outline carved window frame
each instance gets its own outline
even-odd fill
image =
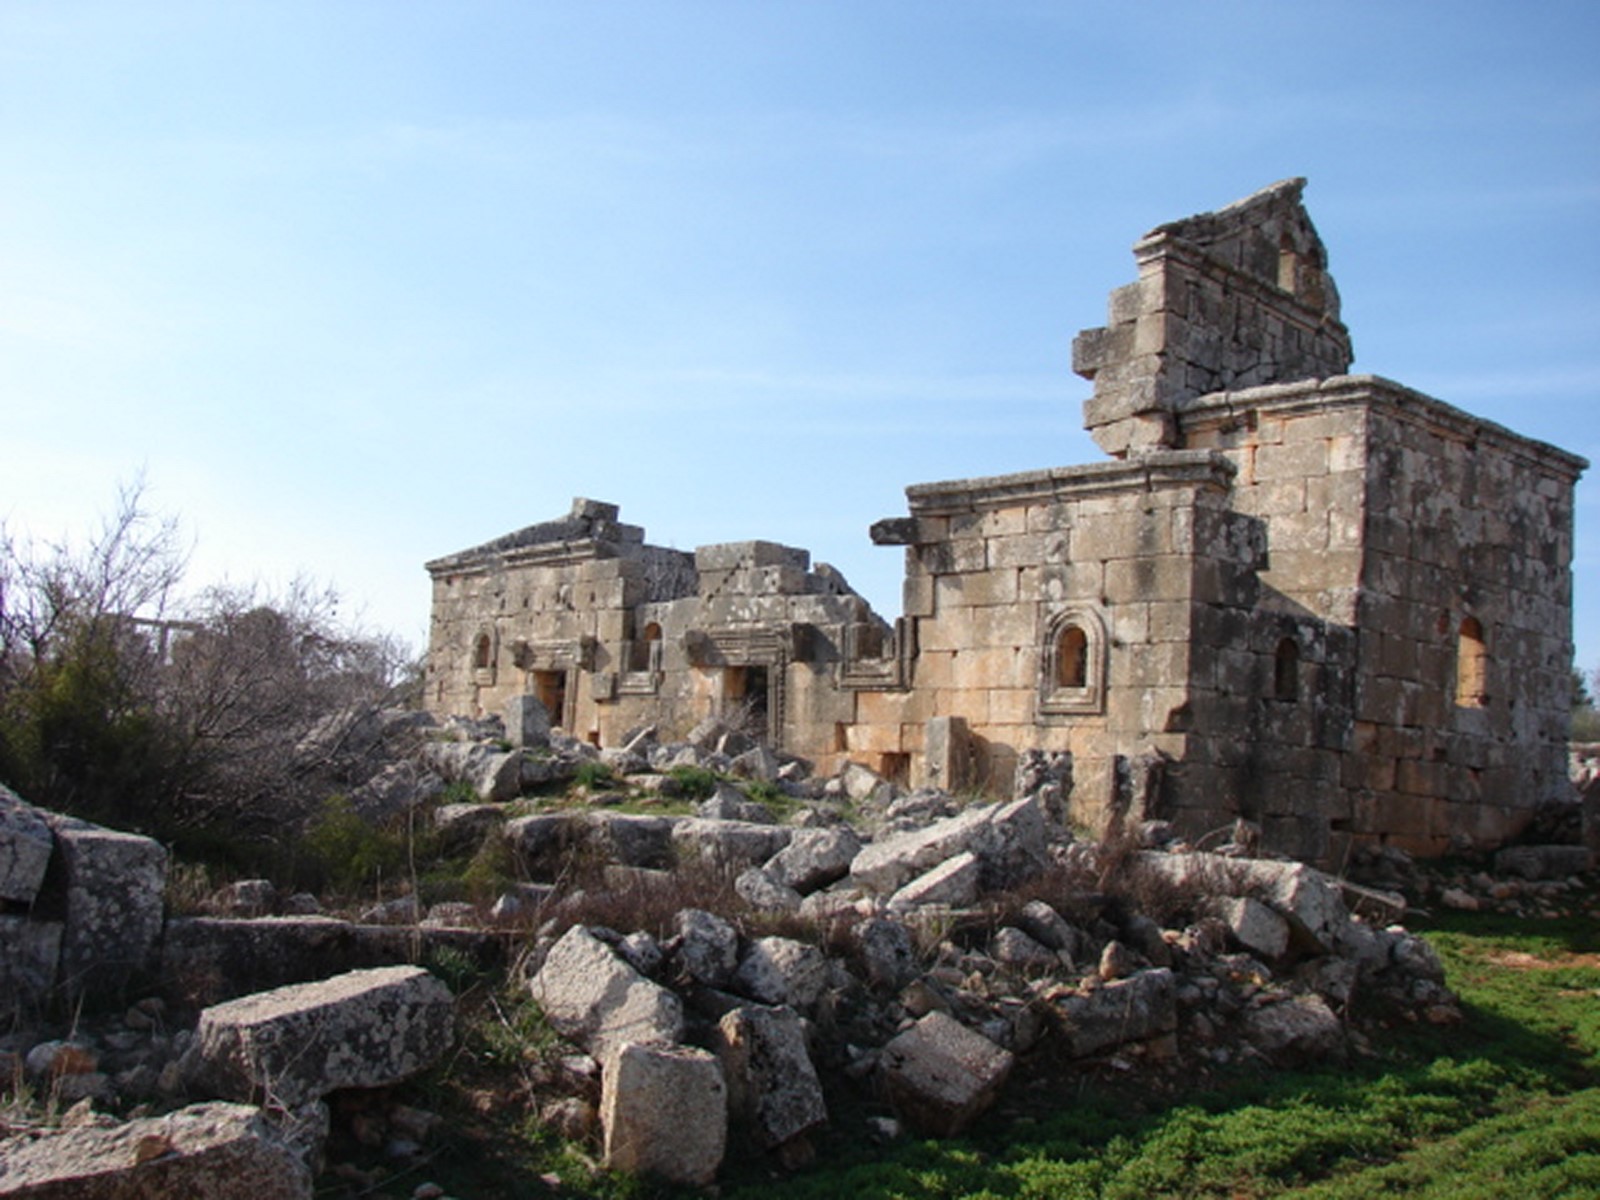
[[[1041,651],[1038,708],[1041,717],[1099,715],[1105,711],[1108,638],[1105,618],[1095,607],[1073,605],[1050,614],[1044,624]],[[1083,635],[1083,683],[1079,686],[1069,686],[1061,683],[1062,649],[1069,632],[1075,629]]]
[[[482,625],[474,633],[469,644],[469,667],[474,685],[482,686],[492,686],[496,683],[499,652],[498,630],[492,625]]]

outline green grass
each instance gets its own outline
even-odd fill
[[[1590,920],[1528,921],[1476,914],[1451,914],[1425,933],[1440,952],[1467,1019],[1447,1028],[1399,1021],[1374,1039],[1375,1056],[1324,1070],[1279,1073],[1239,1068],[1208,1081],[1107,1083],[1073,1075],[1018,1073],[1000,1106],[964,1138],[875,1143],[866,1136],[866,1119],[888,1110],[853,1091],[830,1095],[832,1125],[816,1139],[817,1162],[788,1176],[732,1141],[720,1188],[721,1200],[1179,1200],[1364,1200],[1373,1196],[1441,1200],[1536,1200],[1600,1197],[1600,929]],[[593,1150],[561,1143],[531,1112],[532,1064],[561,1051],[521,986],[472,986],[476,997],[455,1058],[433,1075],[420,1101],[445,1113],[457,1135],[430,1165],[428,1176],[462,1197],[525,1194],[532,1175],[560,1176],[562,1195],[612,1199],[691,1195],[596,1171]]]

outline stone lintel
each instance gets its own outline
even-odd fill
[[[1178,418],[1185,431],[1198,424],[1228,421],[1250,411],[1282,417],[1352,407],[1382,410],[1396,418],[1425,426],[1453,440],[1484,443],[1541,471],[1571,483],[1590,466],[1588,460],[1547,443],[1537,441],[1378,375],[1356,374],[1207,394],[1182,400],[1177,406]]]
[[[1237,468],[1222,454],[1208,450],[1176,450],[1140,454],[1113,461],[982,478],[916,485],[907,489],[908,504],[915,516],[936,516],[1003,508],[1029,503],[1057,502],[1121,492],[1154,492],[1182,486],[1229,490]]]

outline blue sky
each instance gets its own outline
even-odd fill
[[[430,594],[422,561],[564,512],[575,494],[614,501],[657,542],[681,547],[758,537],[800,545],[841,570],[890,617],[899,611],[900,551],[870,546],[867,525],[903,511],[906,484],[1097,460],[1079,419],[1088,385],[1069,373],[1072,334],[1103,321],[1106,292],[1135,276],[1129,246],[1151,225],[1221,205],[1282,177],[1304,175],[1363,372],[1378,373],[1600,462],[1600,4],[1380,3],[666,2],[34,3],[0,0],[0,520],[43,537],[84,529],[136,472],[194,538],[193,582],[310,576],[339,587],[351,612],[422,643]],[[1578,660],[1600,667],[1600,482],[1579,487]]]

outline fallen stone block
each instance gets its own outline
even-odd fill
[[[876,987],[897,991],[913,980],[919,972],[915,950],[909,930],[898,921],[874,916],[862,922],[854,928],[854,936],[860,951],[869,984]]]
[[[1351,919],[1336,881],[1318,870],[1300,863],[1235,858],[1205,853],[1180,853],[1142,852],[1136,857],[1137,869],[1151,872],[1174,887],[1193,893],[1196,898],[1211,896],[1251,896],[1272,907],[1289,922],[1294,946],[1318,953],[1331,953]]]
[[[77,819],[50,813],[45,816],[55,835],[62,868],[65,913],[58,980],[70,996],[114,993],[153,969],[164,916],[164,891],[168,861],[165,849],[153,839],[103,828]]]
[[[959,907],[972,904],[978,896],[982,868],[979,859],[971,852],[961,852],[938,866],[915,878],[895,892],[888,902],[891,912],[900,912],[930,904]]]
[[[827,1113],[820,1082],[807,1049],[802,1020],[791,1008],[744,1006],[724,1015],[718,1026],[718,1051],[728,1088],[731,1114],[751,1132],[762,1149],[780,1148],[826,1123]]]
[[[0,784],[0,900],[28,904],[34,901],[45,876],[54,845],[50,827],[41,811],[28,804],[8,788]]]
[[[865,846],[850,864],[850,875],[854,883],[875,894],[891,894],[917,876],[958,854],[970,850],[998,805],[976,807],[922,829],[895,835]]]
[[[625,1043],[604,1059],[602,1075],[601,1117],[604,1133],[604,1163],[609,1169],[658,1177],[675,1185],[704,1186],[713,1182],[726,1148],[727,1092],[717,1057],[701,1049]]]
[[[776,853],[765,865],[767,871],[780,883],[804,895],[831,884],[849,873],[852,861],[861,850],[861,841],[850,828],[841,825],[796,830],[787,846]]]
[[[936,1136],[953,1136],[963,1131],[995,1101],[1014,1064],[1014,1055],[944,1013],[933,1010],[884,1046],[880,1059],[880,1074],[891,1101],[902,1117],[921,1132]]]
[[[1286,953],[1291,938],[1288,921],[1271,908],[1249,897],[1220,897],[1210,905],[1210,910],[1227,925],[1235,940],[1244,948],[1269,960],[1280,958]]]
[[[1252,1044],[1281,1066],[1321,1063],[1340,1057],[1345,1049],[1344,1029],[1338,1017],[1320,996],[1300,996],[1248,1009],[1243,1015],[1245,1034]]]
[[[1176,987],[1174,975],[1169,968],[1156,968],[1083,992],[1061,995],[1054,1000],[1070,1057],[1086,1057],[1125,1043],[1142,1041],[1172,1033],[1177,1029]]]
[[[676,995],[644,977],[582,926],[574,926],[553,946],[529,988],[554,1028],[603,1061],[609,1052],[626,1043],[671,1044],[680,1040],[683,1030],[682,1004]]]
[[[736,820],[693,818],[677,823],[671,835],[681,857],[695,857],[712,866],[723,869],[742,869],[761,864],[788,845],[793,831],[777,825]]]
[[[804,1011],[813,1007],[826,991],[828,975],[827,961],[822,951],[815,946],[784,937],[770,936],[754,940],[743,957],[730,985],[735,992],[769,1005],[788,1005]]]
[[[186,1071],[193,1088],[229,1099],[269,1098],[292,1107],[342,1088],[387,1086],[405,1079],[437,1061],[453,1041],[454,1003],[447,986],[420,967],[401,966],[354,971],[315,983],[293,985],[229,1001],[202,1011]]]
[[[607,861],[623,866],[660,869],[672,866],[672,834],[677,819],[671,818],[593,810],[580,813],[578,821],[586,847]]]
[[[801,907],[803,899],[797,891],[780,883],[762,867],[753,867],[739,874],[734,885],[736,893],[755,908],[778,911],[796,911]]]
[[[738,965],[739,934],[732,924],[714,914],[699,909],[685,909],[676,914],[678,937],[677,958],[685,973],[695,982],[714,988],[723,988],[730,982]]]
[[[295,1131],[270,1121],[260,1109],[224,1102],[192,1105],[162,1117],[145,1118],[107,1127],[89,1125],[46,1135],[30,1141],[16,1139],[6,1144],[0,1158],[0,1195],[35,1200],[144,1200],[148,1198],[182,1197],[186,1200],[310,1200],[313,1180]]]

